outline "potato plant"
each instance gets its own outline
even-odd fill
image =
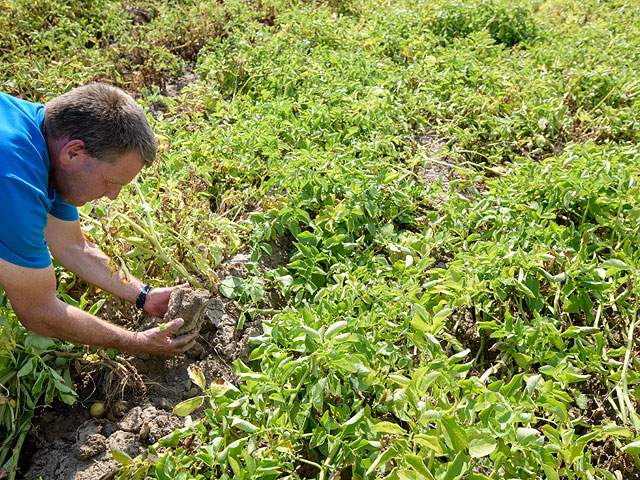
[[[12,312],[6,308],[6,298],[2,296],[0,312],[0,478],[15,479],[18,469],[18,461],[21,448],[30,429],[36,406],[40,404],[50,404],[55,398],[71,405],[77,400],[69,369],[70,359],[81,357],[81,353],[69,351],[71,346],[63,346],[51,339],[29,332],[20,325]]]

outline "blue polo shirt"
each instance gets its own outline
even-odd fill
[[[45,268],[51,264],[51,259],[45,239],[44,232],[49,214],[63,220],[78,220],[78,212],[76,208],[62,201],[48,182],[50,161],[42,130],[44,115],[44,105],[24,101],[0,92],[0,258],[15,265],[31,268]]]

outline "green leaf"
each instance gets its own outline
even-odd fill
[[[388,378],[401,385],[402,386],[408,386],[410,382],[410,380],[405,377],[401,375],[395,374],[390,374],[389,373]]]
[[[195,410],[200,407],[203,403],[205,398],[204,396],[199,396],[184,401],[176,405],[173,410],[176,415],[182,416],[186,416],[190,414]]]
[[[224,462],[228,457],[230,453],[239,454],[241,450],[247,442],[247,438],[239,438],[226,446],[217,456],[216,458],[218,462]]]
[[[596,468],[596,470],[608,480],[620,480],[620,478],[615,476],[615,475],[608,471],[600,468]]]
[[[537,430],[532,428],[520,427],[516,431],[516,438],[518,442],[521,446],[526,446],[530,444],[535,442],[538,438],[541,433]]]
[[[536,298],[536,296],[524,283],[520,281],[516,281],[516,284],[521,291],[531,298]]]
[[[259,428],[248,421],[237,417],[229,417],[232,421],[231,427],[235,427],[239,429],[248,433],[253,433],[258,432]]]
[[[228,277],[219,284],[218,287],[219,292],[223,294],[226,298],[233,299],[238,297],[242,294],[243,288],[243,283],[242,279],[235,277]]]
[[[35,357],[31,357],[20,369],[17,374],[18,379],[19,378],[28,375],[34,371],[36,367],[37,363],[37,359]]]
[[[372,473],[385,464],[397,456],[402,452],[407,449],[408,444],[407,440],[403,439],[397,439],[387,450],[381,451],[372,464],[366,472],[366,477],[369,477]]]
[[[469,453],[472,458],[480,458],[491,454],[497,448],[497,441],[491,436],[487,434],[471,431],[467,432],[466,439],[468,443]]]
[[[538,386],[543,379],[541,375],[537,374],[527,378],[526,383],[526,390],[528,395],[531,396]]]
[[[441,323],[449,317],[453,311],[451,308],[445,307],[434,315],[432,321],[434,325],[437,324]]]
[[[440,456],[444,454],[442,447],[439,440],[438,436],[434,433],[435,434],[418,434],[413,436],[412,440],[413,442],[434,452],[436,456]]]
[[[345,321],[338,321],[329,326],[324,335],[325,340],[330,340],[348,326],[348,323]]]
[[[464,430],[457,422],[456,418],[448,415],[443,415],[442,420],[442,424],[444,428],[444,437],[447,444],[454,452],[461,452],[466,451],[468,445],[467,444],[466,435]]]
[[[311,338],[315,341],[321,341],[321,337],[318,331],[306,325],[302,325],[301,327],[305,332]]]
[[[47,350],[50,350],[57,343],[52,338],[40,335],[34,332],[29,332],[25,340],[25,345],[33,348],[35,353],[40,354]]]
[[[318,380],[317,384],[314,384],[311,390],[311,400],[312,404],[318,411],[322,411],[322,409],[324,402],[324,392],[329,378],[325,377]]]
[[[122,465],[126,465],[132,462],[133,461],[131,457],[125,452],[112,445],[110,445],[110,450],[113,457],[116,461]]]
[[[640,454],[640,440],[636,441],[628,444],[623,447],[622,446],[622,450],[630,454],[631,455],[636,455]]]
[[[617,272],[631,269],[631,267],[626,263],[620,260],[616,259],[607,259],[601,266],[601,268],[606,268],[606,276],[610,276]]]
[[[580,326],[572,325],[563,332],[560,336],[563,338],[573,338],[583,336],[590,334],[594,334],[600,332],[600,328],[596,327]]]
[[[459,451],[453,461],[448,465],[445,476],[441,480],[456,480],[461,479],[464,474],[468,471],[469,467],[468,462],[469,462],[469,458],[463,451]]]
[[[542,467],[548,480],[559,480],[559,476],[555,468],[545,464],[542,464]]]
[[[530,363],[532,359],[533,358],[529,355],[518,352],[514,352],[511,354],[518,367],[519,367],[524,370],[528,368]]]
[[[408,453],[404,454],[404,459],[408,465],[409,465],[419,474],[425,479],[429,480],[433,480],[434,478],[430,471],[426,467],[421,457]]]
[[[400,426],[398,424],[386,421],[381,421],[372,427],[371,431],[375,433],[380,433],[400,435],[406,434],[406,431]]]
[[[614,425],[608,425],[602,428],[602,433],[609,435],[618,437],[631,438],[634,434],[626,427]]]
[[[364,409],[360,409],[359,411],[348,420],[342,424],[342,428],[357,424],[362,418],[364,413]]]

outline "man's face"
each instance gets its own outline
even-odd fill
[[[77,159],[63,171],[57,170],[51,184],[63,200],[68,203],[75,206],[81,206],[88,202],[105,196],[112,200],[116,199],[124,185],[129,184],[140,171],[144,164],[137,154],[130,153],[119,157],[115,163],[108,163],[100,161],[84,153],[77,153],[83,157]]]

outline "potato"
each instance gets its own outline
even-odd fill
[[[105,414],[105,402],[101,402],[97,401],[99,402],[94,402],[91,406],[89,411],[92,417],[99,418],[103,417]]]

